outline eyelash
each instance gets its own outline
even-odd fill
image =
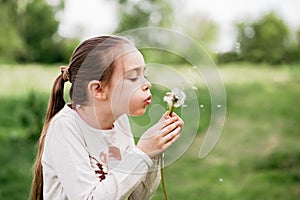
[[[137,80],[139,78],[130,78],[129,80],[133,82]]]
[[[137,80],[139,78],[137,77],[133,78],[129,78],[129,80],[133,82]],[[147,76],[146,75],[142,76],[146,79],[147,79]]]

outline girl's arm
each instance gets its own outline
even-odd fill
[[[136,147],[132,148],[122,159],[116,169],[110,169],[105,179],[100,182],[96,176],[95,172],[91,166],[88,153],[83,140],[77,133],[76,126],[70,119],[60,119],[55,122],[49,131],[47,136],[43,160],[44,176],[44,194],[49,197],[50,197],[55,193],[65,194],[68,199],[105,199],[110,200],[123,199],[127,199],[130,195],[143,179],[153,164],[152,160],[144,153]]]
[[[130,200],[150,199],[154,194],[158,187],[160,183],[161,176],[160,175],[160,163],[158,158],[157,160],[153,160],[153,164],[151,168],[142,181],[136,188],[130,196],[129,199]]]

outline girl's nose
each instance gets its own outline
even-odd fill
[[[142,90],[145,91],[149,90],[151,87],[151,83],[147,81],[142,87]]]

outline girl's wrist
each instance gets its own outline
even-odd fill
[[[151,158],[153,161],[158,161],[161,155],[158,155]]]

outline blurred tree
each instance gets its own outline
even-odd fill
[[[217,23],[210,18],[206,16],[202,15],[198,13],[191,13],[193,14],[189,14],[185,17],[180,17],[178,24],[178,27],[199,43],[204,45],[207,46],[211,45],[212,43],[216,41],[217,37],[218,28],[219,28]],[[193,22],[194,23],[189,23],[189,22]]]
[[[285,52],[284,61],[287,63],[299,63],[300,61],[300,30],[299,30],[297,31],[296,31],[294,36],[295,36],[293,40],[290,45],[290,46]]]
[[[299,31],[298,29],[296,38],[297,42],[297,45],[300,49],[300,30]]]
[[[59,22],[55,16],[64,8],[64,0],[18,0],[14,1],[4,0],[0,0],[0,6],[1,10],[0,15],[0,61],[3,62],[13,61],[30,62],[42,62],[46,63],[59,62],[67,62],[75,46],[78,42],[77,39],[75,44],[73,40],[62,39],[57,33]]]
[[[172,25],[173,15],[172,6],[169,0],[118,0],[119,12],[119,21],[118,26],[115,32],[119,33],[123,31],[135,28],[139,28],[151,26],[160,27],[169,27]]]
[[[267,62],[275,64],[278,64],[282,62],[287,48],[289,44],[289,28],[274,12],[270,12],[270,13],[264,16],[260,20],[250,23],[241,23],[237,25],[238,32],[238,36],[237,40],[239,44],[240,48],[240,56],[245,60],[256,62]]]
[[[26,53],[25,45],[19,32],[18,31],[16,26],[17,18],[16,14],[17,10],[17,5],[18,7],[17,1],[1,0],[0,1],[0,35],[0,60],[2,61],[6,61],[13,60],[17,57],[21,56],[21,55]]]
[[[19,31],[22,36],[24,41],[27,46],[28,55],[26,59],[30,59],[27,61],[48,62],[52,62],[63,59],[60,57],[61,53],[60,51],[61,49],[60,43],[55,40],[59,40],[59,36],[56,34],[58,29],[59,23],[55,16],[55,12],[64,4],[60,4],[58,7],[51,6],[44,0],[34,0],[32,1],[24,1],[26,2],[23,9],[21,9],[18,13],[19,20],[17,26]]]
[[[210,50],[214,42],[216,41],[219,28],[218,24],[210,18],[204,15],[197,12],[193,12],[195,13],[189,13],[186,15],[182,15],[177,19],[176,26],[177,29],[181,30],[194,40],[205,49],[208,54],[213,58],[211,59],[215,59],[215,53]],[[193,54],[194,53],[189,51],[194,51],[188,47],[185,51],[191,53],[189,54]]]
[[[151,27],[171,28],[172,24],[174,20],[173,12],[173,8],[169,0],[118,0],[118,4],[119,16],[118,25],[115,31],[117,33],[136,28]],[[175,63],[181,62],[181,58],[170,53],[165,51],[161,51],[156,49],[140,49],[145,58],[147,62],[154,62],[163,63],[171,61]]]

